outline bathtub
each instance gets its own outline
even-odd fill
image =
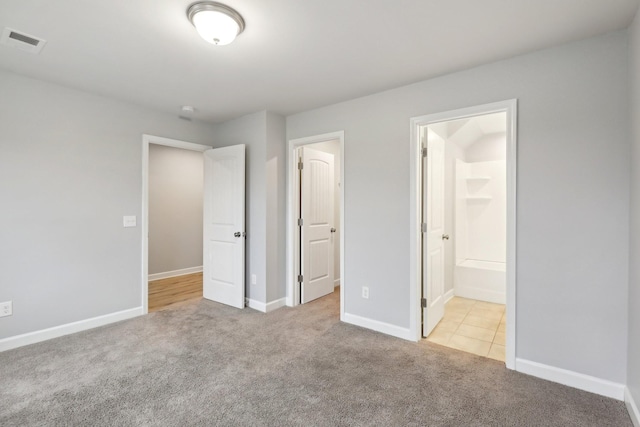
[[[456,296],[495,303],[506,304],[506,263],[476,260],[465,260],[454,267],[454,291]]]

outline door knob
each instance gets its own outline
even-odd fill
[[[449,240],[449,235],[447,234],[443,234],[442,237],[443,240]]]
[[[235,232],[234,235],[234,237],[241,237],[242,233],[240,232]]]

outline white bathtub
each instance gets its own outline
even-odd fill
[[[456,296],[495,303],[506,304],[506,263],[475,260],[465,260],[454,267],[454,291]]]

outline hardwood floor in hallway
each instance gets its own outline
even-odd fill
[[[151,312],[157,311],[173,305],[192,300],[202,298],[203,292],[203,272],[150,281],[148,285],[148,311]]]

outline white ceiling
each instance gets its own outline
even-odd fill
[[[37,78],[178,114],[181,105],[194,105],[197,119],[217,122],[265,109],[286,115],[399,86],[519,54],[628,27],[640,0],[230,0],[224,2],[239,11],[246,21],[246,30],[230,45],[217,47],[202,41],[185,16],[191,0],[1,0],[0,5],[0,30],[9,27],[48,40],[39,56],[0,45],[0,68]]]

